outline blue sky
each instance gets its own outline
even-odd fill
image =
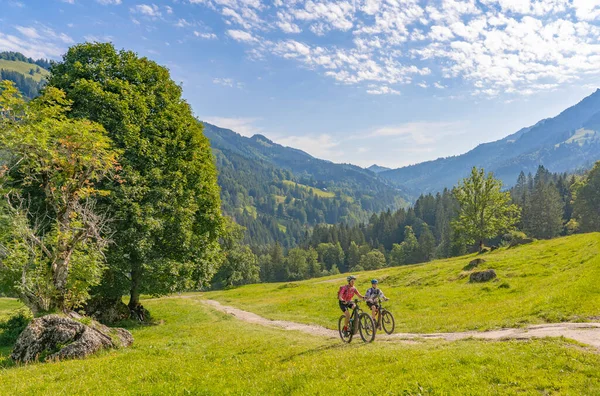
[[[82,41],[111,41],[119,48],[131,49],[170,68],[173,78],[183,85],[185,96],[199,118],[248,136],[259,132],[279,143],[299,148],[321,158],[365,166],[375,163],[392,168],[465,152],[480,143],[496,140],[559,112],[595,91],[600,84],[600,1],[596,0],[255,0],[0,0],[0,50],[20,51],[29,56],[59,59],[69,46]]]

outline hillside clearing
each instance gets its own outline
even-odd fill
[[[42,68],[37,65],[25,62],[19,61],[12,61],[8,60],[0,59],[0,69],[14,71],[18,72],[22,74],[26,77],[32,78],[34,81],[39,82],[44,78],[50,73],[48,71]],[[34,74],[30,75],[29,73],[32,68],[34,70]],[[35,72],[39,68],[40,72],[38,73]]]
[[[600,313],[600,234],[592,233],[536,242],[532,244],[510,249],[501,249],[481,256],[473,255],[401,267],[388,268],[359,274],[357,286],[363,294],[371,278],[378,278],[382,289],[391,300],[386,305],[396,316],[396,331],[407,333],[423,333],[454,332],[522,327],[526,325],[563,322],[594,322]],[[336,301],[336,291],[346,281],[338,275],[329,277],[289,283],[251,285],[231,290],[203,293],[204,298],[216,300],[224,304],[252,312],[272,320],[282,320],[319,325],[334,330],[340,313]],[[481,257],[488,261],[477,270],[492,268],[498,273],[498,281],[480,284],[469,283],[469,271],[462,270],[474,257]]]

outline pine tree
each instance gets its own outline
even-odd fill
[[[564,204],[556,187],[551,183],[544,182],[548,178],[541,177],[538,178],[533,192],[527,201],[523,211],[525,214],[523,228],[526,233],[531,236],[537,238],[549,239],[557,236],[562,232],[563,224],[563,212]]]

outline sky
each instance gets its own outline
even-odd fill
[[[283,145],[299,148],[319,158],[362,166],[376,164],[394,168],[466,152],[484,142],[495,141],[547,117],[552,117],[600,88],[600,0],[187,0],[0,0],[0,50],[19,51],[30,57],[59,60],[69,46],[86,41],[111,42],[118,48],[132,50],[169,68],[172,78],[183,86],[184,95],[198,118],[247,136],[259,133]]]

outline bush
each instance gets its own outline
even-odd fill
[[[515,241],[524,240],[528,238],[526,234],[524,232],[518,231],[510,231],[503,235],[502,240],[507,243],[509,244]]]
[[[0,346],[13,346],[22,331],[26,328],[33,318],[30,312],[25,309],[21,309],[13,316],[7,320],[0,323]]]

